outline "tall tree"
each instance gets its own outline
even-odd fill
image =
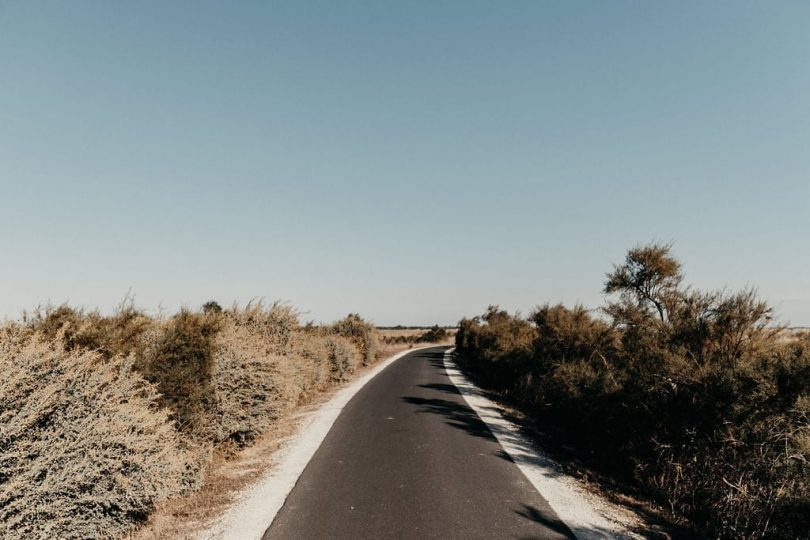
[[[608,294],[619,293],[622,304],[613,306],[608,310],[615,315],[621,313],[628,315],[633,311],[637,316],[653,310],[662,322],[666,322],[679,294],[679,287],[683,279],[680,262],[671,254],[671,244],[652,243],[648,245],[637,246],[628,252],[623,264],[614,266],[613,271],[607,274],[607,280],[603,291]],[[632,318],[619,316],[620,319]]]

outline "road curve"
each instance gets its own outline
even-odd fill
[[[443,366],[443,347],[415,351],[394,362],[363,387],[345,407],[262,538],[267,539],[380,539],[384,538],[415,539],[490,539],[494,538],[549,539],[573,538],[572,534],[515,465],[449,379]]]

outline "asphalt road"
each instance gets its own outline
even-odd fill
[[[444,348],[433,348],[408,354],[381,372],[351,399],[318,449],[265,534],[264,539],[414,539],[573,538],[572,534],[518,469],[445,374],[442,355]]]

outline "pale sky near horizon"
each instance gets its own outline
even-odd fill
[[[38,304],[63,302],[110,311],[130,289],[140,307],[170,310],[215,299],[224,304],[259,297],[289,301],[314,321],[329,321],[356,311],[382,325],[451,323],[495,304],[525,312],[545,301],[601,305],[604,274],[634,245],[652,240],[673,241],[689,282],[703,288],[756,286],[786,324],[810,325],[810,2],[755,2],[434,2],[112,2],[0,1],[0,317],[14,318]]]

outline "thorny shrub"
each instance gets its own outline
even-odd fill
[[[356,314],[331,326],[300,326],[296,310],[278,302],[265,307],[260,301],[226,310],[208,301],[199,312],[184,309],[172,317],[148,317],[127,299],[110,317],[66,306],[42,308],[24,317],[22,324],[10,323],[0,329],[0,476],[0,538],[119,538],[145,519],[158,501],[199,486],[216,447],[239,447],[250,443],[274,424],[285,419],[292,409],[332,385],[348,380],[360,365],[375,360],[377,331]]]
[[[60,341],[45,342],[18,328],[6,327],[0,338],[0,369],[3,375],[0,385],[0,538],[91,538],[120,536],[130,529],[135,521],[147,515],[155,502],[195,486],[200,478],[200,455],[185,444],[168,419],[168,411],[157,407],[158,396],[154,388],[133,371],[129,362],[121,358],[105,361],[94,352],[66,351]]]
[[[339,335],[351,339],[359,349],[361,354],[363,365],[369,365],[377,360],[377,353],[379,345],[378,340],[377,330],[371,323],[367,322],[358,314],[352,313],[345,318],[337,322],[332,326],[332,330]]]

